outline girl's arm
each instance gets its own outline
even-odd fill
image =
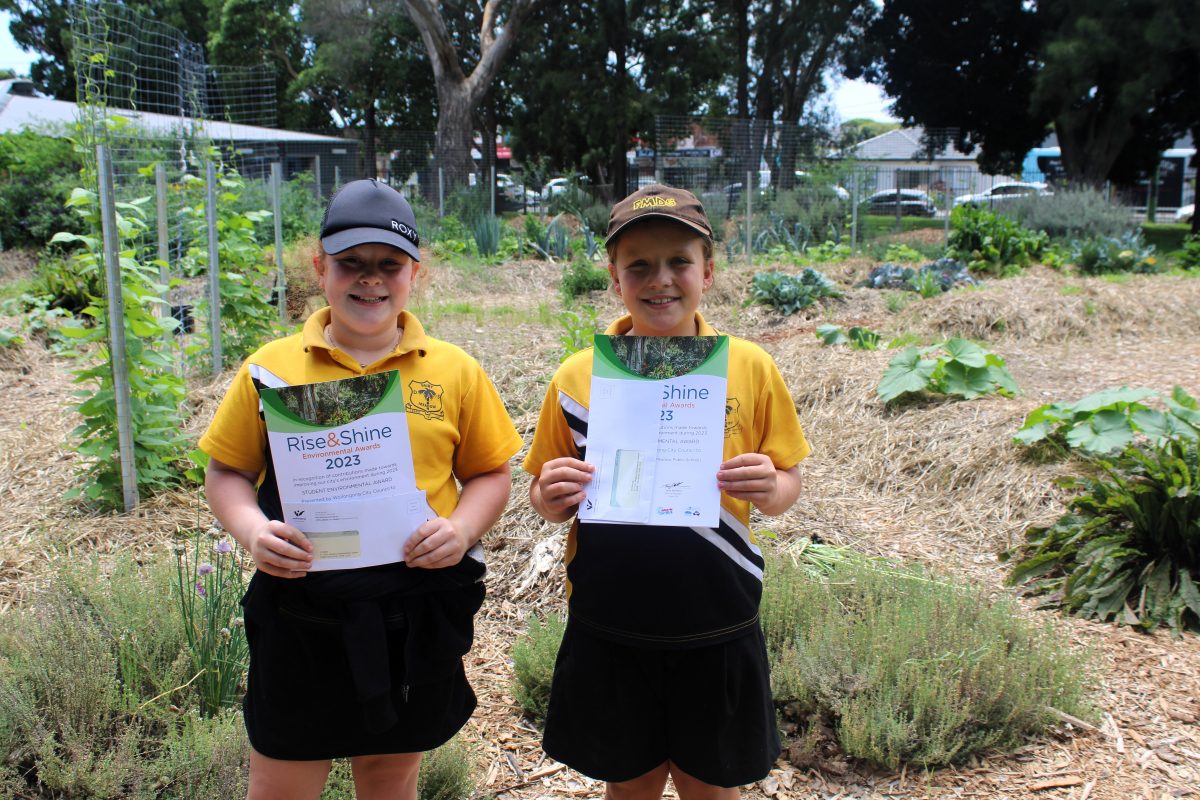
[[[424,522],[404,545],[405,560],[409,567],[434,569],[452,566],[460,562],[466,552],[478,542],[486,531],[495,523],[504,509],[511,491],[511,471],[509,463],[505,463],[494,470],[477,475],[464,482],[458,504],[448,518],[440,517]]]
[[[782,514],[794,504],[801,490],[801,482],[798,466],[783,470],[777,469],[768,456],[758,453],[744,453],[721,464],[717,476],[718,488],[729,496],[751,502],[764,514],[771,516]]]
[[[224,529],[230,533],[253,558],[258,569],[275,576],[286,578],[303,577],[312,565],[312,545],[297,528],[282,522],[269,520],[259,507],[255,490],[257,475],[238,470],[212,457],[206,470],[205,491],[212,511]]]

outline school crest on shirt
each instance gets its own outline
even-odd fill
[[[739,401],[735,398],[730,397],[726,399],[725,408],[725,414],[724,435],[727,437],[732,436],[740,430],[741,426],[739,417],[740,405]]]
[[[443,399],[444,390],[442,386],[428,381],[411,380],[409,383],[410,395],[405,407],[408,412],[419,415],[427,419],[436,419],[440,420],[444,418]]]

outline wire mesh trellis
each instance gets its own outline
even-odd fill
[[[214,67],[205,63],[202,46],[188,40],[180,31],[128,7],[109,3],[77,2],[69,6],[78,92],[78,123],[85,159],[102,143],[109,150],[118,200],[155,194],[151,165],[163,164],[170,187],[184,186],[184,175],[203,175],[205,162],[211,158],[236,165],[247,146],[230,136],[236,125],[272,126],[276,119],[275,82],[268,67]],[[181,215],[182,207],[197,200],[182,191],[170,191],[167,200],[169,255],[172,262],[180,258],[189,241],[187,222]],[[272,143],[252,148],[255,163],[264,165],[279,157]]]

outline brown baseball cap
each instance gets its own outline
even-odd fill
[[[605,243],[611,243],[619,233],[631,224],[649,218],[663,218],[679,222],[708,237],[713,237],[713,231],[700,200],[690,191],[661,184],[654,184],[640,189],[614,205],[610,217]]]

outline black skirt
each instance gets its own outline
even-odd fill
[[[353,571],[314,573],[292,581],[256,572],[242,601],[250,652],[250,664],[243,710],[250,745],[261,754],[274,759],[307,760],[428,751],[446,742],[464,725],[477,704],[461,663],[473,639],[473,616],[483,601],[482,569],[466,558],[463,565],[445,570],[412,570],[401,564]]]

